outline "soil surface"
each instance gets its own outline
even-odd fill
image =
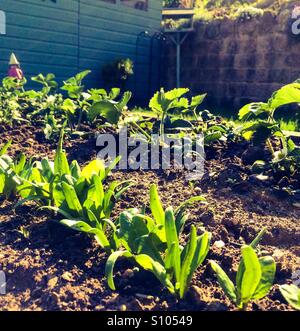
[[[277,265],[275,284],[267,297],[249,305],[248,310],[292,310],[285,302],[278,289],[278,285],[293,282],[300,267],[300,209],[293,206],[291,201],[279,198],[273,194],[269,186],[249,180],[249,170],[241,162],[243,151],[234,150],[234,145],[227,148],[217,146],[207,151],[206,172],[202,180],[191,184],[186,181],[184,173],[172,171],[141,171],[113,172],[112,177],[119,180],[130,179],[135,181],[135,185],[128,190],[114,211],[113,219],[125,208],[149,206],[149,187],[151,183],[157,183],[164,206],[178,206],[182,201],[195,195],[203,195],[207,200],[207,204],[197,204],[190,208],[190,217],[184,231],[182,241],[188,236],[190,224],[195,224],[200,235],[205,229],[212,233],[212,247],[206,261],[197,271],[185,300],[179,301],[169,294],[150,273],[136,270],[135,266],[122,259],[118,262],[115,269],[115,281],[118,291],[112,291],[108,288],[104,275],[104,268],[107,257],[91,238],[63,227],[48,213],[38,210],[36,206],[30,204],[14,209],[15,201],[0,201],[0,269],[5,272],[7,280],[7,295],[0,295],[0,310],[165,310],[235,310],[234,306],[225,296],[208,264],[208,260],[216,260],[233,279],[238,266],[241,246],[252,241],[261,228],[266,226],[268,230],[261,243],[258,251],[260,256],[271,255],[275,258]],[[24,152],[28,157],[53,157],[56,144],[45,141],[41,132],[35,127],[22,126],[15,129],[4,127],[0,128],[1,139],[0,145],[12,138],[13,142],[9,154]],[[71,160],[75,158],[83,164],[96,157],[95,139],[92,133],[89,139],[73,139],[67,138],[64,145]]]

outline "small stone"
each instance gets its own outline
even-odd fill
[[[300,208],[300,203],[296,202],[298,203],[293,203],[293,206],[296,208]]]
[[[65,272],[61,277],[65,280],[69,282],[73,282],[75,281],[71,273],[69,272]]]
[[[279,259],[284,255],[284,252],[283,251],[279,249],[275,249],[273,254],[272,255],[274,258]]]
[[[122,304],[119,308],[119,310],[124,312],[127,311],[127,306],[123,304],[123,306]]]
[[[221,240],[214,242],[213,246],[217,248],[221,248],[225,247],[225,243]]]
[[[129,278],[129,279],[133,277],[134,277],[134,271],[132,269],[129,269],[125,270],[125,271],[123,275],[125,278]]]
[[[194,188],[195,193],[201,193],[201,188],[199,187],[195,187],[195,190]]]
[[[58,281],[58,277],[51,277],[48,281],[48,283],[47,284],[50,289],[52,289],[56,286]]]

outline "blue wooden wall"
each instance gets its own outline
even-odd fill
[[[160,30],[161,14],[161,0],[149,0],[149,6],[148,11],[137,10],[123,5],[117,0],[117,4],[110,3],[99,0],[58,0],[54,2],[50,0],[0,0],[0,10],[6,13],[6,35],[0,35],[0,77],[6,76],[7,64],[11,52],[15,52],[22,64],[23,69],[27,77],[41,73],[54,73],[59,80],[63,80],[82,70],[89,69],[93,71],[88,82],[88,86],[101,86],[101,74],[102,66],[116,59],[128,57],[135,61],[137,35],[141,32],[147,30],[151,32]],[[144,93],[149,78],[147,73],[149,60],[148,51],[149,42],[142,42],[139,51],[139,55],[135,70],[138,74],[138,94]]]

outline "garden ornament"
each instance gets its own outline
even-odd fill
[[[14,53],[12,53],[10,58],[9,67],[8,76],[11,77],[19,79],[17,80],[21,80],[25,77],[24,76],[23,72],[20,67],[20,63],[16,57]]]

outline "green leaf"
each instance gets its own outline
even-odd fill
[[[92,177],[95,175],[100,176],[102,180],[105,172],[105,166],[102,160],[97,159],[92,161],[89,164],[83,168],[81,173],[81,177],[89,181],[91,181]]]
[[[197,202],[206,202],[206,199],[204,197],[200,196],[197,196],[193,197],[189,199],[184,201],[175,211],[175,215],[176,215],[181,212],[181,211],[186,209],[189,206],[187,205],[191,205]]]
[[[211,235],[209,232],[205,232],[203,235],[198,238],[197,243],[197,247],[195,257],[197,258],[196,263],[196,268],[200,266],[198,265],[201,265],[207,256],[208,252],[209,252]]]
[[[241,304],[246,304],[251,300],[254,293],[261,279],[262,274],[259,260],[254,250],[251,246],[243,246],[241,252],[242,250],[242,255],[243,261],[245,268],[245,270],[242,277],[242,281],[239,288],[238,288],[240,295]]]
[[[193,275],[196,270],[203,262],[207,255],[209,250],[210,238],[211,234],[207,232],[205,232],[202,236],[197,239],[197,242],[195,251],[191,262],[183,291],[183,292],[180,294],[184,296],[192,279]],[[189,254],[188,250],[185,253],[185,257],[188,253]],[[196,235],[196,229],[194,230],[193,229],[191,230],[195,232]]]
[[[110,289],[115,290],[117,290],[116,289],[113,278],[113,272],[115,264],[118,258],[122,256],[126,256],[129,257],[133,255],[130,252],[126,251],[116,251],[110,255],[106,263],[105,270],[105,275],[107,279],[108,284],[110,288]]]
[[[123,95],[121,99],[116,105],[117,108],[120,113],[122,112],[125,107],[126,107],[132,96],[132,93],[128,91],[126,91]]]
[[[208,145],[214,142],[218,141],[222,138],[223,134],[222,133],[218,131],[218,132],[209,133],[205,134],[204,140],[204,144],[207,145]]]
[[[82,80],[88,75],[91,73],[91,70],[86,70],[81,72],[77,74],[76,74],[75,78],[78,83],[81,84]]]
[[[252,299],[260,299],[266,296],[269,292],[273,284],[276,271],[276,264],[273,258],[268,256],[266,257],[259,258],[259,262],[261,267],[261,278],[257,288],[256,288],[255,292],[252,297]]]
[[[82,207],[80,202],[77,196],[75,189],[70,185],[64,182],[62,182],[62,186],[63,192],[65,196],[67,204],[72,214],[73,212],[74,214],[75,215],[82,215]]]
[[[193,270],[196,264],[196,261],[194,261],[194,267],[193,265],[193,261],[195,256],[195,252],[197,247],[197,240],[196,229],[194,225],[192,225],[191,230],[190,239],[187,245],[188,245],[184,260],[182,264],[180,279],[180,298],[184,298],[185,295],[192,277],[193,273],[195,269]]]
[[[212,261],[210,263],[213,270],[216,274],[218,279],[218,281],[223,290],[230,300],[231,300],[235,303],[237,303],[237,298],[236,291],[235,287],[233,283],[224,271],[216,262]]]
[[[180,98],[185,94],[189,92],[189,89],[187,88],[178,88],[174,89],[165,93],[165,98],[169,100],[173,100],[179,98]]]
[[[168,280],[165,268],[159,263],[155,261],[149,256],[144,254],[139,254],[141,255],[134,256],[135,261],[143,268],[148,271],[152,272],[156,277],[163,285],[167,287],[170,292],[173,293],[175,292],[174,287],[170,281]]]
[[[121,112],[117,109],[116,104],[108,100],[104,100],[99,102],[98,102],[91,106],[88,113],[88,118],[90,122],[93,122],[99,115],[103,117],[110,123],[116,125],[119,121],[121,114]]]
[[[294,308],[298,310],[300,310],[300,289],[295,285],[284,285],[280,286],[280,291],[283,296],[288,303]]]
[[[256,117],[263,113],[268,112],[269,110],[268,104],[260,102],[261,103],[251,103],[244,106],[239,112],[239,119],[242,120],[247,119],[252,115],[256,116]]]
[[[276,109],[281,106],[293,103],[300,103],[300,84],[298,83],[292,83],[294,84],[289,84],[284,86],[276,92],[273,95],[269,101],[269,105],[271,109]]]
[[[171,251],[172,250],[173,256],[170,258],[173,263],[172,267],[175,273],[175,276],[176,282],[180,282],[181,266],[180,254],[179,241],[176,226],[174,214],[173,210],[171,207],[166,209],[165,216],[165,228],[167,244],[168,250]],[[175,243],[175,248],[171,249],[173,248],[172,247]]]
[[[208,94],[203,94],[201,95],[197,95],[199,96],[192,97],[191,105],[190,106],[194,108],[199,106],[204,100],[207,95]]]
[[[164,225],[165,219],[165,214],[159,197],[157,187],[155,184],[152,184],[150,188],[150,208],[155,220],[157,223],[158,224]]]
[[[12,140],[9,141],[1,148],[0,152],[0,156],[4,155],[5,153],[6,155],[7,150],[8,150],[12,143]]]
[[[73,100],[69,99],[65,99],[61,108],[66,112],[71,114],[74,115],[76,111],[77,107],[75,103],[74,104]]]
[[[75,160],[74,159],[71,163],[70,168],[72,178],[73,176],[77,181],[80,178],[81,174],[81,170],[79,165],[77,161]]]
[[[62,130],[61,132],[59,141],[57,149],[55,156],[54,165],[54,173],[60,175],[58,176],[62,176],[66,174],[69,175],[71,174],[68,161],[66,155],[66,154],[63,150],[62,144],[63,144],[64,131]]]

